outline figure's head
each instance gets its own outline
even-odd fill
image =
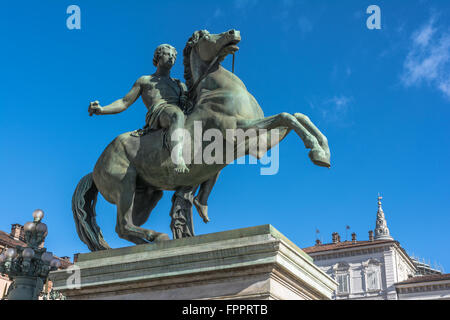
[[[196,47],[198,53],[202,61],[211,61],[214,57],[218,56],[220,61],[228,55],[233,53],[239,50],[237,46],[241,39],[239,31],[233,29],[219,34],[212,34],[205,30],[196,31],[193,35],[190,40],[192,47]]]
[[[158,67],[158,64],[165,67],[170,69],[174,64],[176,60],[177,54],[177,53],[176,49],[172,46],[168,44],[161,44],[156,48],[154,53],[153,62],[154,66]]]

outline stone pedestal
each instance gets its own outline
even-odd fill
[[[50,273],[55,290],[59,290],[69,299],[240,299],[329,299],[338,284],[313,264],[313,260],[299,248],[270,225],[253,227],[172,240],[154,244],[148,244],[88,253],[79,255],[76,265],[80,268],[80,276],[81,284],[79,289],[69,289],[67,280],[71,275],[74,280],[74,275],[61,270]]]

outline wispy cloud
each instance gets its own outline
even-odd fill
[[[299,14],[299,2],[294,3],[294,0],[283,0],[280,7],[279,11],[273,11],[277,12],[274,16],[280,25],[281,29],[285,32],[293,32],[297,35],[300,30],[300,36],[304,36],[309,33],[313,30],[313,24],[310,18],[303,14]]]
[[[341,82],[344,80],[349,78],[352,74],[353,73],[352,68],[347,65],[348,66],[339,66],[338,64],[334,64],[330,75],[331,81],[336,82]]]
[[[434,18],[431,18],[429,22],[424,26],[420,29],[415,32],[412,37],[414,44],[419,46],[426,47],[429,43],[436,31],[436,28],[433,27],[434,22]]]
[[[340,96],[335,96],[332,98],[326,101],[326,103],[333,106],[336,111],[343,113],[347,112],[349,102],[353,99],[342,95]]]
[[[336,95],[331,98],[323,99],[318,100],[314,98],[306,101],[310,108],[319,112],[322,117],[326,122],[333,123],[340,125],[349,125],[348,114],[350,110],[351,106],[353,102],[353,97],[342,95]]]
[[[213,22],[214,22],[218,19],[223,17],[224,16],[224,12],[223,11],[220,7],[216,7],[216,8],[211,16],[210,14],[205,23],[205,25],[208,29],[209,28],[212,26]]]
[[[411,37],[412,41],[409,52],[406,57],[404,64],[403,72],[400,79],[405,87],[417,86],[426,83],[440,91],[450,100],[450,33],[441,26],[437,26],[436,20],[433,16],[427,23],[413,33]]]

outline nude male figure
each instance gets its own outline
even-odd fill
[[[141,96],[148,110],[146,118],[146,124],[143,131],[162,128],[168,129],[169,137],[173,137],[172,134],[177,128],[183,128],[185,118],[182,110],[186,104],[187,96],[187,89],[184,83],[170,77],[170,70],[175,62],[177,53],[174,47],[167,44],[162,44],[156,48],[153,59],[153,63],[157,68],[156,72],[152,75],[140,77],[133,86],[130,92],[123,98],[116,101],[105,107],[101,107],[98,101],[91,102],[88,110],[91,115],[114,114],[119,113],[125,110],[130,106]],[[218,177],[219,173],[209,180],[201,184],[199,190],[198,195],[194,198],[193,203],[205,223],[209,221],[207,200]],[[176,153],[179,164],[174,168],[177,173],[189,172],[182,157],[182,148],[179,148],[179,153]],[[182,133],[172,146],[171,153],[175,146],[179,144],[182,146],[184,137]]]
[[[184,137],[182,131],[175,129],[184,128],[185,117],[183,111],[186,100],[187,89],[184,83],[176,79],[170,78],[170,71],[176,60],[177,52],[173,46],[166,44],[162,44],[156,48],[154,53],[153,64],[158,68],[154,74],[140,77],[135,83],[130,91],[125,97],[114,102],[107,106],[101,107],[98,101],[91,102],[88,110],[91,115],[117,114],[125,110],[130,106],[141,96],[144,103],[148,110],[146,117],[146,124],[143,131],[154,130],[162,128],[167,130],[169,148],[175,165],[174,171],[181,174],[189,171],[182,156],[182,149]]]

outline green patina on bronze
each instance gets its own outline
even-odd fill
[[[267,118],[255,98],[248,92],[243,82],[234,74],[222,67],[220,63],[229,54],[234,54],[241,39],[239,31],[231,30],[218,34],[212,34],[205,30],[195,32],[189,39],[183,52],[185,72],[186,92],[181,89],[184,85],[177,85],[175,80],[170,77],[170,69],[174,62],[172,49],[165,50],[167,56],[158,60],[155,74],[139,78],[128,95],[106,107],[101,107],[97,101],[90,104],[89,114],[102,114],[122,112],[141,96],[149,111],[147,127],[152,127],[143,134],[124,133],[111,142],[99,158],[93,172],[82,178],[74,193],[72,206],[78,234],[93,252],[109,248],[95,220],[95,205],[98,192],[108,201],[117,206],[117,233],[122,238],[138,244],[169,239],[168,235],[140,227],[147,221],[151,211],[161,198],[163,190],[175,190],[171,212],[173,238],[193,237],[192,208],[193,203],[206,223],[209,219],[207,213],[207,200],[220,172],[228,163],[225,158],[222,164],[196,164],[192,161],[186,167],[180,151],[179,158],[182,166],[175,166],[171,158],[171,150],[184,143],[181,136],[170,146],[165,145],[167,133],[177,128],[186,128],[194,138],[194,122],[201,122],[203,131],[216,128],[223,133],[228,129],[256,130],[259,135],[259,129],[267,129],[267,135],[259,136],[258,143],[265,139],[266,151],[257,148],[257,153],[253,154],[249,145],[245,144],[245,153],[260,158],[271,148],[282,140],[293,129],[310,151],[308,156],[315,165],[330,167],[330,154],[327,139],[306,116],[300,113],[291,114],[284,112]],[[279,135],[276,140],[270,129],[278,129]],[[204,148],[209,142],[202,142]]]

